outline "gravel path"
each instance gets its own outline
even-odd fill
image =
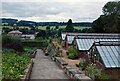
[[[37,52],[36,57],[34,59],[34,65],[32,71],[30,80],[31,79],[68,79],[66,75],[65,75],[63,70],[58,67],[56,63],[51,60],[49,56],[45,56],[45,55],[41,49],[38,49]]]

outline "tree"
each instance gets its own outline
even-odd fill
[[[46,31],[44,30],[39,30],[39,33],[35,36],[37,37],[41,37],[46,38],[47,36]]]
[[[59,27],[60,26],[56,26],[55,29],[58,29]]]
[[[103,17],[102,19],[103,16],[100,16],[97,20],[93,21],[92,27],[93,31],[93,32],[98,33],[104,33],[104,25],[102,21],[103,21]]]
[[[120,1],[117,2],[113,1],[114,2],[110,2],[106,3],[102,10],[103,10],[104,15],[110,15],[115,14],[120,15]]]
[[[72,25],[72,20],[70,18],[65,29],[66,32],[73,32],[74,30],[73,23]]]
[[[50,26],[48,26],[47,25],[46,30],[50,30]]]
[[[119,28],[120,24],[120,1],[118,2],[113,1],[115,2],[110,2],[106,3],[102,10],[103,10],[103,14],[105,15],[101,15],[98,19],[93,22],[92,27],[93,32],[102,33],[106,32],[109,33],[119,33],[120,26]]]

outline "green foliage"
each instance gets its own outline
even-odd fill
[[[120,1],[113,1],[111,2],[106,3],[102,10],[103,10],[104,15],[107,15],[116,14],[120,15],[119,11],[120,13]]]
[[[70,18],[65,29],[66,32],[73,32],[74,30],[73,23],[72,25],[72,20]]]
[[[40,30],[38,31],[39,33],[35,36],[37,37],[41,37],[46,38],[47,36],[47,34],[45,30]]]
[[[44,38],[42,37],[37,37],[36,40],[44,40]]]
[[[56,26],[55,29],[58,29],[59,27],[60,26]]]
[[[70,46],[68,49],[68,58],[73,59],[77,59],[78,58],[77,51],[74,46]]]
[[[50,30],[50,26],[48,26],[47,25],[46,30]]]
[[[108,75],[102,72],[98,69],[97,68],[95,64],[89,64],[86,69],[86,74],[90,77],[96,79],[100,79],[104,80],[109,79]]]
[[[23,46],[20,38],[15,37],[6,35],[3,35],[2,38],[2,44],[3,48],[7,48],[14,49],[16,51],[21,51],[19,52],[23,51]]]
[[[80,59],[79,67],[83,68],[82,69],[82,70],[85,69],[88,64],[84,59]]]
[[[3,53],[2,60],[2,75],[3,79],[9,79],[17,81],[21,78],[21,75],[24,75],[25,72],[24,72],[27,67],[27,66],[30,62],[30,59],[27,55],[19,56],[13,53],[9,53],[11,52],[4,54]]]
[[[33,47],[24,47],[24,51],[28,53],[31,53],[37,48]]]
[[[22,41],[22,43],[24,46],[31,47],[46,47],[48,45],[48,41],[46,39],[44,40],[28,40]]]
[[[104,80],[108,80],[109,78],[109,76],[105,73],[102,72],[100,76],[100,79]]]
[[[96,69],[96,65],[94,64],[89,64],[86,68],[86,73],[89,77],[94,78],[95,78],[96,73],[95,75],[96,71],[97,72]],[[99,74],[97,74],[97,75],[98,75]]]
[[[120,1],[117,2],[113,1],[114,2],[109,2],[103,7],[103,11],[104,15],[101,15],[98,19],[93,22],[92,26],[93,32],[100,33],[119,33],[120,27],[119,28],[120,24],[120,12],[119,14],[120,10]]]
[[[3,53],[10,53],[8,52],[12,53],[15,53],[15,50],[14,49],[10,49],[4,48],[2,49]]]

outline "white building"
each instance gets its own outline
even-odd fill
[[[9,31],[8,35],[19,37],[23,36],[22,35],[22,32],[18,31],[19,30],[15,30],[10,32]]]

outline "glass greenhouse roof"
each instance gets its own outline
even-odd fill
[[[73,41],[75,36],[77,37],[75,38],[82,39],[84,38],[85,39],[89,38],[87,39],[116,39],[114,38],[119,39],[119,34],[105,34],[99,33],[101,34],[97,33],[63,33],[62,36],[62,40],[65,40],[66,35],[67,36],[67,40],[68,44],[72,44]]]
[[[68,44],[72,44],[73,41],[75,36],[67,36],[67,40]]]
[[[120,54],[120,50],[119,52],[120,46],[96,46],[97,49],[101,57],[106,68],[120,68],[120,58],[119,60]]]
[[[65,40],[66,34],[67,33],[63,33],[61,34],[62,36],[62,40]]]
[[[118,39],[75,39],[78,47],[78,50],[84,50],[82,51],[89,50],[90,49],[94,42],[99,42],[103,41],[110,42],[108,41],[112,42],[117,41],[115,42],[119,41],[120,43],[120,40]]]

